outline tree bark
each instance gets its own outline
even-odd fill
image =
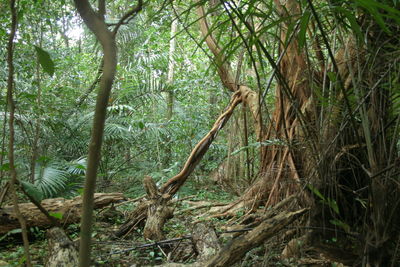
[[[261,119],[261,113],[259,95],[247,86],[243,85],[237,85],[227,63],[226,59],[209,29],[205,16],[204,8],[199,5],[197,9],[201,31],[210,50],[214,55],[218,68],[219,75],[224,86],[231,91],[240,90],[246,92],[246,96],[243,101],[248,107],[253,117],[255,132],[258,141],[279,140],[282,144],[261,146],[261,170],[259,179],[244,193],[239,201],[241,203],[238,207],[244,204],[249,207],[256,207],[261,204],[272,205],[278,202],[281,198],[297,191],[302,173],[299,173],[299,166],[303,167],[305,174],[309,164],[313,159],[309,143],[304,138],[309,134],[308,129],[313,127],[313,101],[310,97],[310,89],[306,75],[308,68],[305,59],[304,50],[299,49],[296,41],[292,40],[285,46],[285,40],[290,40],[287,35],[287,30],[290,20],[282,24],[280,50],[283,56],[277,69],[279,76],[276,92],[276,103],[272,117],[269,121],[268,129],[264,129]],[[291,0],[282,5],[280,1],[276,0],[275,3],[281,16],[291,16],[292,22],[299,13],[298,2]],[[303,140],[307,150],[302,149],[298,154],[295,144]],[[307,118],[308,126],[303,124],[304,118]],[[250,32],[256,34],[254,28]]]
[[[193,227],[192,231],[192,239],[194,246],[195,251],[197,254],[196,262],[190,264],[172,263],[167,263],[160,266],[164,267],[202,267],[206,266],[207,261],[218,252],[221,248],[220,242],[214,229],[211,227],[203,223],[198,223]]]
[[[195,245],[195,248],[198,254],[196,261],[202,263],[200,262],[205,262],[215,255],[221,248],[219,240],[215,231],[212,227],[208,226],[203,223],[198,223],[193,227],[192,234],[192,239]]]

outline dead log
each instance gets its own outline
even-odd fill
[[[78,253],[77,249],[72,241],[68,237],[62,229],[57,227],[55,227],[48,230],[47,232],[48,246],[49,256],[46,262],[45,267],[63,267],[78,266]]]
[[[82,197],[79,196],[72,199],[57,198],[42,200],[41,205],[51,214],[56,214],[62,216],[60,220],[60,224],[69,224],[79,222],[81,217]],[[18,205],[22,215],[25,219],[28,227],[38,226],[39,227],[49,227],[53,225],[46,216],[32,203],[22,203]],[[3,208],[0,208],[0,235],[14,229],[19,228],[19,224],[13,207],[8,205]],[[124,200],[123,193],[96,193],[94,197],[94,208],[96,209],[104,207],[112,203],[115,203]]]
[[[202,266],[211,266],[215,267],[222,266],[229,266],[235,263],[241,259],[248,251],[262,244],[266,240],[272,237],[285,227],[291,223],[305,213],[309,209],[304,209],[294,212],[282,212],[275,216],[271,218],[264,221],[259,225],[251,231],[245,234],[235,238],[230,242],[217,254],[209,261]]]

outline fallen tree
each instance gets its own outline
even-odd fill
[[[42,207],[55,217],[60,219],[60,224],[69,224],[79,222],[81,217],[82,197],[79,196],[72,199],[56,198],[50,199],[46,199],[41,202]],[[25,219],[28,227],[38,226],[39,227],[48,227],[52,226],[52,222],[32,203],[22,203],[18,205],[22,215]],[[0,209],[0,234],[6,233],[9,231],[20,227],[13,207],[9,205]],[[123,193],[96,193],[94,197],[94,208],[98,209],[117,202],[124,200]]]

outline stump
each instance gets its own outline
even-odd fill
[[[169,198],[164,198],[157,187],[153,179],[149,176],[145,176],[143,183],[149,199],[147,211],[147,218],[145,226],[143,232],[144,238],[157,241],[164,239],[165,237],[162,229],[165,223],[168,219],[172,218],[173,214],[173,209],[167,206]]]
[[[78,252],[74,244],[67,236],[63,230],[57,227],[53,227],[47,231],[48,246],[49,256],[46,262],[45,267],[73,267],[78,266],[78,262],[79,256]]]
[[[176,263],[166,263],[160,266],[165,267],[201,267],[206,266],[206,262],[219,251],[221,247],[215,229],[203,223],[198,223],[193,227],[192,232],[192,240],[194,244],[194,247],[198,255],[195,263],[188,264]]]
[[[192,239],[195,245],[198,254],[197,261],[198,263],[207,261],[209,259],[218,252],[221,248],[216,232],[213,228],[202,223],[200,223],[195,225],[192,232]]]

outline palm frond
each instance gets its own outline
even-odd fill
[[[113,140],[127,140],[131,137],[131,133],[130,129],[120,124],[114,123],[108,123],[105,125],[104,132],[104,138],[106,141]]]
[[[68,177],[68,173],[64,170],[62,168],[59,164],[53,163],[37,163],[35,170],[35,180],[34,184],[42,193],[45,198],[53,197],[63,190],[65,188]]]
[[[67,165],[69,165],[66,171],[70,174],[75,175],[84,175],[86,171],[87,165],[87,161],[86,157],[81,157],[77,159],[72,161]]]

